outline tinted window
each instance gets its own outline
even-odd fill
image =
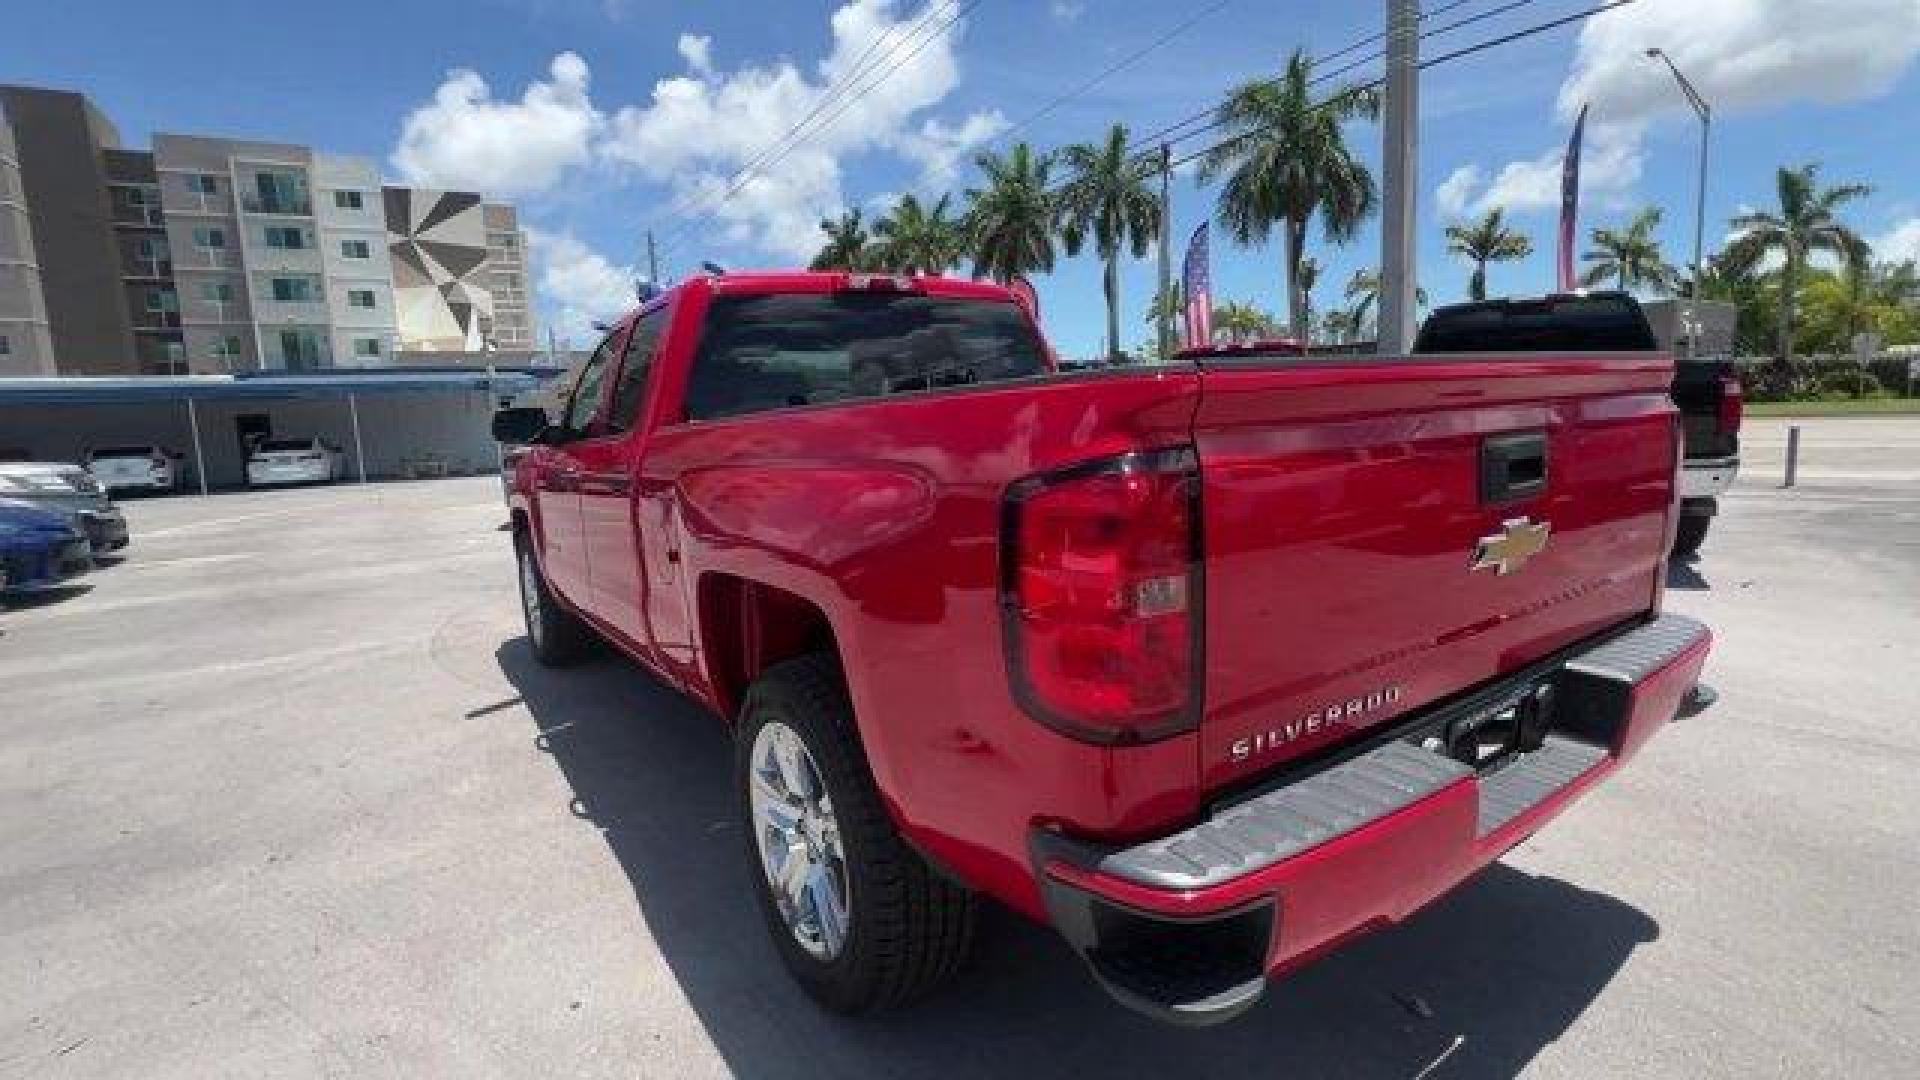
[[[615,431],[625,431],[631,428],[643,400],[660,339],[668,322],[668,309],[663,306],[644,315],[635,324],[624,354],[619,381],[615,387],[609,421],[610,428]]]
[[[97,459],[106,458],[124,458],[149,457],[153,451],[153,446],[114,446],[97,449],[93,453],[93,457]]]
[[[1447,307],[1436,310],[1421,327],[1414,349],[1416,353],[1615,351],[1646,351],[1658,348],[1650,327],[1638,303],[1625,294],[1607,293],[1581,297],[1569,296],[1530,300],[1507,300]]]
[[[760,295],[716,298],[710,309],[687,395],[687,417],[697,420],[740,415],[769,409],[878,397],[891,394],[1020,378],[1046,372],[1042,343],[1018,307],[1012,303],[876,293]]]
[[[563,426],[574,432],[584,432],[595,411],[607,362],[611,354],[618,330],[604,340],[589,359],[581,372],[563,420]]]
[[[265,452],[285,452],[308,451],[315,449],[314,441],[310,439],[270,439],[259,443],[258,450]]]

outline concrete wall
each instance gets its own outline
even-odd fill
[[[13,136],[4,106],[0,101],[0,339],[0,376],[48,376],[56,374],[48,321],[37,258]]]
[[[335,366],[387,366],[393,364],[397,338],[390,256],[387,248],[383,196],[377,167],[370,160],[317,153],[314,159],[315,213],[319,223],[333,344],[332,350]],[[374,293],[374,307],[357,307],[349,302],[353,291]],[[364,258],[348,258],[343,252],[343,244],[357,244],[367,252]],[[337,192],[357,193],[360,207],[341,206]],[[363,355],[358,348],[369,341],[379,350],[376,356]]]
[[[446,463],[449,474],[486,473],[498,468],[497,448],[490,435],[491,416],[497,403],[483,390],[461,389],[454,391],[375,394],[357,398],[369,478],[388,479],[409,476],[409,464],[431,455]],[[132,404],[0,406],[0,447],[23,447],[42,460],[78,460],[86,447],[154,441],[186,455],[191,468],[192,444],[183,401]],[[276,437],[317,435],[346,451],[349,478],[356,476],[352,424],[345,398],[250,401],[202,401],[196,404],[210,485],[218,489],[242,486],[245,477],[235,418],[248,414],[266,414]]]
[[[133,375],[139,372],[100,150],[119,144],[111,124],[80,94],[22,86],[0,86],[0,98],[12,127],[28,214],[31,223],[57,372],[67,375]]]

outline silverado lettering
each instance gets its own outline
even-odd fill
[[[1391,686],[1373,692],[1362,698],[1353,698],[1309,713],[1299,720],[1290,722],[1281,727],[1259,732],[1251,737],[1235,740],[1230,749],[1231,758],[1237,762],[1292,741],[1302,735],[1319,732],[1323,725],[1356,718],[1398,702],[1402,693],[1400,686]]]
[[[743,860],[784,966],[826,1008],[870,1012],[923,993],[958,967],[980,894],[1054,928],[1116,1000],[1164,1020],[1213,1023],[1240,1013],[1279,975],[1361,930],[1401,919],[1509,849],[1618,767],[1687,703],[1710,645],[1704,626],[1660,610],[1678,460],[1669,357],[1645,345],[1645,318],[1624,294],[1547,298],[1526,311],[1527,333],[1565,348],[1514,356],[1476,354],[1469,326],[1449,332],[1445,362],[1307,354],[1297,347],[1194,349],[1157,366],[1058,375],[1029,310],[1005,287],[943,278],[829,273],[702,274],[621,319],[576,373],[556,411],[502,410],[494,434],[517,447],[508,495],[529,650],[543,664],[568,664],[598,637],[710,710],[730,734]],[[1464,573],[1462,555],[1526,522],[1543,521],[1521,573]]]

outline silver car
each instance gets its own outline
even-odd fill
[[[0,497],[26,502],[45,510],[65,515],[87,536],[96,555],[125,549],[130,539],[125,519],[96,478],[78,465],[55,462],[17,462],[0,464]]]

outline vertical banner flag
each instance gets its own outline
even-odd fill
[[[1197,227],[1192,236],[1183,263],[1183,288],[1185,299],[1185,347],[1191,348],[1209,346],[1212,341],[1209,257],[1209,224],[1204,222]]]
[[[1571,292],[1577,287],[1574,270],[1574,252],[1578,203],[1580,161],[1584,126],[1589,104],[1583,104],[1572,132],[1563,164],[1561,215],[1558,242],[1558,291]]]

